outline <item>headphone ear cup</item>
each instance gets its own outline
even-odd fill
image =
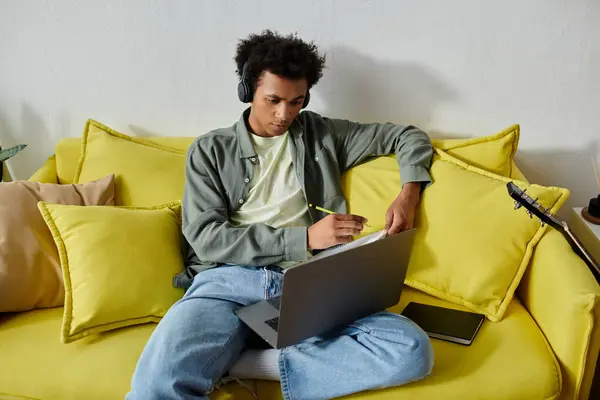
[[[238,97],[240,101],[244,103],[248,103],[252,100],[251,98],[251,94],[249,88],[249,87],[246,81],[240,81],[238,84],[237,89]]]
[[[302,107],[303,108],[304,108],[309,104],[310,98],[310,92],[307,92],[305,97],[304,100]]]
[[[237,89],[238,95],[239,100],[244,103],[248,103],[252,101],[253,97],[251,88],[251,84],[248,78],[248,64],[247,62],[243,64],[242,73]]]

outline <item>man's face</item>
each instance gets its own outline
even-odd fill
[[[307,83],[306,79],[294,80],[285,79],[266,70],[259,79],[257,87],[255,91],[249,120],[250,126],[255,133],[262,136],[278,136],[285,133],[300,111],[307,92]]]

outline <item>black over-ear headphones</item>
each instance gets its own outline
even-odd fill
[[[237,87],[237,91],[239,100],[244,103],[248,103],[252,101],[253,97],[252,85],[247,74],[248,66],[247,62],[243,64],[242,75]],[[307,91],[302,107],[305,108],[308,104],[310,100],[310,92]]]

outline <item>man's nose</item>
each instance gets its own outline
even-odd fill
[[[293,107],[282,101],[278,105],[276,109],[276,117],[281,120],[288,120],[292,114],[293,112]]]

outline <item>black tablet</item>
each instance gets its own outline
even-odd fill
[[[441,307],[412,302],[407,305],[402,314],[413,321],[431,337],[456,343],[466,345],[471,344],[484,321],[485,317],[480,314]]]

